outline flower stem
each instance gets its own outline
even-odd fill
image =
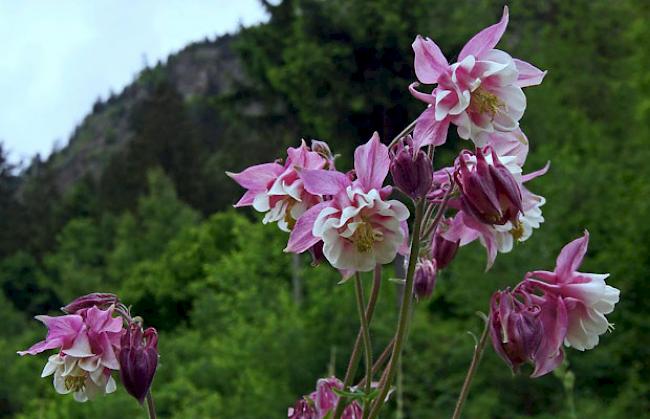
[[[415,127],[417,120],[417,119],[413,121],[398,134],[391,142],[388,147],[389,149],[394,145],[403,137],[408,134],[412,132]]]
[[[408,324],[410,317],[410,309],[413,298],[413,287],[415,266],[417,261],[420,245],[420,232],[422,224],[424,204],[424,199],[417,200],[415,211],[415,217],[411,239],[411,245],[408,268],[399,316],[398,324],[395,336],[395,341],[390,361],[380,383],[380,391],[371,409],[369,418],[373,419],[377,417],[384,403],[394,377],[405,339]]]
[[[149,416],[150,419],[156,419],[157,417],[156,413],[155,408],[154,400],[152,395],[151,390],[149,390],[146,397],[147,404]]]
[[[360,349],[361,343],[363,339],[363,334],[361,328],[357,335],[350,358],[344,379],[344,390],[351,386],[357,370],[359,358],[361,354]],[[373,285],[365,313],[365,316],[369,324],[372,319],[375,307],[378,299],[381,286],[382,272],[382,266],[378,264],[375,268],[374,273]],[[334,412],[333,419],[339,419],[342,414],[345,404],[344,397],[340,397]]]
[[[364,310],[365,303],[364,302],[364,295],[363,286],[358,271],[355,276],[355,291],[361,331],[363,336],[363,341],[365,352],[366,382],[365,389],[366,393],[370,391],[370,386],[372,379],[371,373],[373,364],[372,361],[372,349],[368,322]]]
[[[486,319],[482,334],[474,349],[474,352],[471,363],[466,376],[453,414],[452,419],[458,419],[461,417],[461,413],[468,395],[471,384],[479,364],[487,342],[489,323]]]

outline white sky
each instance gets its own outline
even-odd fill
[[[28,160],[38,152],[44,157],[48,156],[55,141],[66,144],[73,129],[91,109],[97,97],[107,98],[111,90],[118,93],[133,80],[135,75],[144,66],[144,57],[151,66],[191,42],[237,30],[239,24],[250,25],[266,19],[265,12],[257,0],[163,0],[0,0],[0,139],[9,151],[12,160]]]

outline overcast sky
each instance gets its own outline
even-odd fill
[[[44,157],[49,155],[55,141],[65,144],[74,128],[90,110],[97,97],[107,98],[111,90],[117,92],[130,83],[147,60],[150,65],[181,49],[190,42],[237,30],[239,24],[250,25],[265,19],[264,11],[257,0],[196,0],[188,1],[166,0],[56,0],[0,0],[0,139],[10,151],[12,160],[29,159],[37,152]]]

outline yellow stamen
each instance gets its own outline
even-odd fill
[[[287,198],[288,201],[284,216],[284,220],[287,224],[289,230],[293,230],[294,227],[296,223],[296,220],[292,217],[291,213],[292,207],[296,204],[296,200],[292,198]]]
[[[79,391],[83,389],[85,380],[85,376],[66,376],[64,382],[65,387],[67,390],[76,391],[74,392]]]
[[[503,105],[499,98],[494,94],[486,90],[479,87],[471,93],[470,105],[470,109],[475,112],[480,113],[485,113],[489,114],[493,117]]]
[[[381,240],[381,236],[382,236],[380,232],[375,232],[371,224],[365,221],[364,221],[358,225],[354,233],[351,238],[355,244],[359,252],[364,253],[369,251],[372,249],[375,242]]]
[[[524,234],[524,228],[522,223],[518,221],[517,221],[514,226],[511,230],[510,232],[514,239],[515,240],[519,240]]]

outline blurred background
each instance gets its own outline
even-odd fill
[[[424,105],[410,96],[406,86],[415,79],[411,43],[417,33],[434,38],[448,57],[454,57],[469,37],[501,16],[503,0],[410,1],[406,0],[286,0],[269,2],[73,2],[1,2],[0,15],[4,53],[0,65],[0,84],[4,99],[0,114],[0,366],[0,416],[16,418],[145,418],[145,412],[123,390],[83,405],[55,393],[50,379],[38,378],[47,356],[17,358],[15,352],[41,339],[46,330],[31,316],[55,311],[77,295],[93,291],[113,291],[160,332],[160,365],[153,389],[161,418],[281,418],[298,397],[313,390],[317,378],[334,373],[342,377],[358,325],[351,284],[337,286],[338,274],[328,267],[311,268],[307,257],[294,260],[282,252],[287,237],[273,225],[263,226],[255,213],[230,208],[243,191],[223,173],[280,157],[301,138],[325,140],[342,157],[338,166],[348,168],[352,150],[377,130],[386,142],[420,113]],[[477,310],[486,311],[493,290],[518,283],[529,269],[551,269],[561,246],[589,229],[592,239],[583,271],[612,273],[608,282],[621,290],[621,301],[609,319],[617,327],[592,351],[566,353],[576,381],[572,391],[553,373],[538,379],[513,375],[489,347],[466,405],[466,418],[570,418],[567,401],[573,394],[578,418],[650,418],[650,307],[646,300],[650,295],[650,3],[641,0],[509,1],[511,23],[499,47],[550,72],[541,86],[527,89],[528,109],[521,124],[532,145],[525,172],[552,161],[550,173],[531,184],[531,190],[546,197],[545,224],[526,243],[497,258],[494,268],[485,276],[485,252],[477,243],[462,249],[453,266],[440,275],[433,299],[417,306],[401,374],[402,387],[385,418],[449,418],[475,344],[466,331],[480,332]],[[377,351],[388,341],[396,320],[396,286],[386,280],[372,330]],[[447,166],[464,142],[449,140],[434,164]]]

